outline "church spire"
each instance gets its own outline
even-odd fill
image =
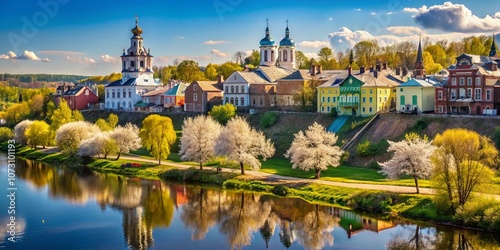
[[[489,56],[492,57],[496,56],[497,53],[496,48],[497,50],[495,40],[495,34],[493,34],[492,41],[492,43],[490,51]]]
[[[421,43],[421,37],[419,38],[419,42],[417,54],[417,58],[416,63],[418,64],[420,64],[418,63],[423,64],[423,55]]]

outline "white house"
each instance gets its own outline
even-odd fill
[[[132,35],[130,48],[125,52],[125,48],[121,57],[122,61],[122,79],[108,84],[105,88],[105,105],[106,109],[133,111],[135,104],[141,101],[141,95],[151,91],[155,90],[160,86],[155,81],[153,77],[152,62],[153,57],[150,53],[150,49],[146,49],[143,44],[142,30],[138,25],[138,21],[136,18],[136,27],[130,31],[134,34]]]

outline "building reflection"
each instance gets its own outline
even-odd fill
[[[22,161],[17,165],[16,172],[18,177],[28,181],[35,188],[47,188],[50,196],[64,199],[71,203],[84,203],[96,201],[102,210],[111,209],[122,212],[123,239],[130,248],[140,250],[154,247],[153,230],[160,228],[169,228],[175,213],[191,232],[191,241],[204,240],[209,232],[217,232],[224,237],[230,249],[241,249],[259,240],[269,250],[273,239],[287,249],[297,244],[306,249],[320,249],[334,245],[333,230],[344,230],[349,238],[354,238],[366,231],[378,233],[397,226],[404,229],[399,235],[394,235],[388,245],[398,250],[400,246],[415,247],[438,245],[445,247],[461,245],[468,249],[479,244],[478,236],[451,230],[423,231],[424,227],[407,226],[399,221],[382,220],[369,216],[338,208],[311,204],[299,199],[287,199],[254,193],[236,192],[222,189],[191,187],[183,185],[104,174],[97,174],[87,170],[61,169],[27,161]],[[422,240],[410,241],[415,238]],[[428,235],[433,235],[430,241]]]

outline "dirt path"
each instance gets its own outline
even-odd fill
[[[251,171],[245,170],[246,176],[252,177],[256,177],[258,179],[267,180],[271,181],[275,183],[313,183],[332,186],[352,188],[374,190],[388,191],[398,193],[409,193],[414,194],[416,190],[415,191],[415,187],[388,185],[365,184],[357,183],[351,183],[337,182],[313,179],[306,179],[294,177],[277,175],[273,174],[255,171]],[[157,164],[158,160],[154,160],[137,157],[129,156],[123,156],[119,159],[124,159],[134,161],[140,161],[152,163]],[[196,166],[173,162],[162,162],[162,165],[166,165],[176,167],[182,169],[186,169],[191,168]],[[420,188],[420,194],[433,194],[433,189],[427,188]],[[223,167],[222,171],[225,172],[235,173],[239,173],[240,169],[224,169]],[[500,200],[500,195],[493,195],[498,200]],[[208,169],[214,167],[203,167]]]

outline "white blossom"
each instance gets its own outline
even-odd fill
[[[131,151],[141,148],[141,139],[139,136],[139,129],[137,126],[130,123],[128,123],[124,126],[118,126],[111,132],[110,136],[114,141],[118,148],[118,152],[117,150],[118,155],[116,159],[118,159],[122,153],[128,153]]]
[[[71,155],[75,155],[79,149],[80,143],[86,139],[91,138],[95,134],[100,132],[100,128],[93,124],[88,122],[79,121],[77,122],[73,122],[67,123],[63,125],[57,130],[55,138],[57,147],[63,152]]]
[[[24,120],[14,126],[14,140],[18,143],[25,144],[27,143],[27,139],[26,138],[25,133],[27,129],[33,122],[34,121],[28,120]]]

